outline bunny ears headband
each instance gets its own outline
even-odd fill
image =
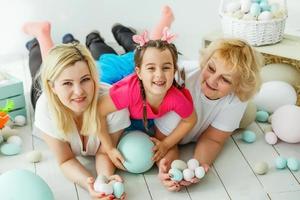
[[[135,35],[132,37],[133,41],[141,46],[143,46],[150,40],[148,36],[148,32],[146,30],[143,34],[139,35]],[[163,29],[162,36],[161,40],[164,41],[165,41],[170,44],[171,43],[175,40],[176,36],[176,35],[169,32],[169,28],[167,27],[166,27]]]

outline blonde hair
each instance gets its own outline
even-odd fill
[[[41,78],[43,89],[47,97],[50,108],[52,112],[59,131],[62,131],[65,135],[71,132],[74,122],[72,111],[63,104],[58,97],[52,90],[53,84],[63,70],[73,65],[78,61],[84,61],[86,62],[90,72],[92,80],[94,81],[94,95],[90,104],[83,114],[83,118],[82,125],[80,132],[83,135],[88,135],[95,134],[100,132],[100,120],[99,116],[97,112],[98,102],[98,97],[99,83],[98,74],[94,60],[89,51],[86,47],[80,44],[61,44],[63,45],[58,45],[51,49],[49,53],[44,61],[41,71]]]
[[[225,61],[226,66],[231,66],[231,69],[234,75],[233,78],[233,88],[234,94],[238,96],[241,101],[246,101],[253,97],[259,89],[261,85],[260,68],[264,65],[264,60],[261,54],[256,51],[246,42],[239,39],[227,38],[225,39],[220,39],[212,42],[202,53],[202,60],[200,63],[201,68],[204,68],[209,60],[213,55],[219,55],[217,56]]]

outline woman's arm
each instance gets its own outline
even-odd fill
[[[179,141],[191,131],[197,121],[197,116],[194,110],[191,115],[189,117],[182,119],[181,120],[178,125],[169,136],[164,139],[160,142],[154,139],[153,141],[156,143],[155,149],[154,147],[155,154],[153,158],[155,161],[160,160],[167,152],[170,148],[179,143]]]
[[[227,132],[219,130],[210,125],[201,135],[198,140],[194,151],[194,158],[195,158],[202,164],[206,164],[211,165],[215,160],[222,149],[224,145],[227,140],[231,135],[232,132]]]

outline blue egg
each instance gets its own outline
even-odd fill
[[[256,134],[252,131],[248,130],[244,130],[246,131],[243,131],[242,136],[242,140],[248,143],[253,143],[256,139]]]
[[[268,112],[264,111],[257,111],[256,116],[256,121],[261,122],[267,122],[269,117],[269,116]]]
[[[130,131],[129,133],[125,134],[125,136],[121,138],[121,139],[117,147],[124,157],[125,159],[124,166],[129,172],[134,173],[142,173],[148,170],[153,166],[154,162],[152,159],[153,155],[153,153],[152,149],[154,146],[153,142],[150,140],[149,136],[144,133],[140,131]]]
[[[288,158],[287,163],[288,168],[293,171],[297,171],[299,168],[299,163],[297,159],[293,158]]]
[[[270,11],[271,9],[271,8],[267,1],[263,1],[259,4],[260,6],[262,11]]]
[[[124,189],[124,184],[120,182],[115,182],[113,185],[113,193],[115,197],[119,199],[121,197],[125,190]]]
[[[19,154],[21,150],[20,146],[16,144],[12,143],[6,143],[2,145],[0,150],[2,154],[9,156]]]
[[[180,170],[175,168],[171,168],[169,171],[169,172],[171,179],[171,180],[179,182],[180,181],[183,179],[183,174]]]
[[[250,10],[250,14],[254,16],[258,16],[260,14],[261,10],[261,8],[259,4],[257,3],[252,3]]]
[[[51,190],[47,184],[42,178],[30,171],[18,169],[14,169],[1,174],[0,179],[0,189],[1,199],[10,200],[22,199],[23,200],[54,200],[54,196]]]
[[[253,3],[260,3],[261,1],[265,1],[263,0],[252,0]]]
[[[279,5],[277,4],[272,4],[270,7],[270,11],[273,13],[277,12],[279,9]]]
[[[275,161],[275,165],[277,169],[284,169],[287,165],[287,160],[285,158],[281,157],[277,157]]]

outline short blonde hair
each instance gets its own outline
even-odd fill
[[[212,42],[207,48],[202,51],[202,59],[200,63],[201,68],[204,68],[209,60],[213,55],[216,55],[225,61],[226,65],[230,67],[234,75],[233,78],[233,88],[234,94],[238,96],[241,101],[247,101],[257,93],[261,85],[260,68],[263,66],[264,62],[262,55],[255,50],[246,42],[242,40],[233,38],[228,38],[224,39],[219,39]]]
[[[100,132],[100,119],[97,111],[98,105],[98,99],[99,81],[98,74],[94,60],[91,54],[88,49],[84,46],[80,44],[62,44],[56,46],[50,50],[46,58],[43,63],[41,71],[41,78],[43,90],[47,97],[51,112],[52,112],[59,131],[62,131],[65,135],[71,132],[74,124],[74,120],[72,115],[72,111],[63,104],[57,96],[52,90],[52,85],[54,82],[62,72],[64,70],[69,67],[73,65],[78,61],[84,61],[86,62],[90,72],[92,80],[94,81],[94,95],[90,104],[86,110],[83,114],[83,121],[82,126],[80,132],[83,135],[87,135],[96,134]]]

